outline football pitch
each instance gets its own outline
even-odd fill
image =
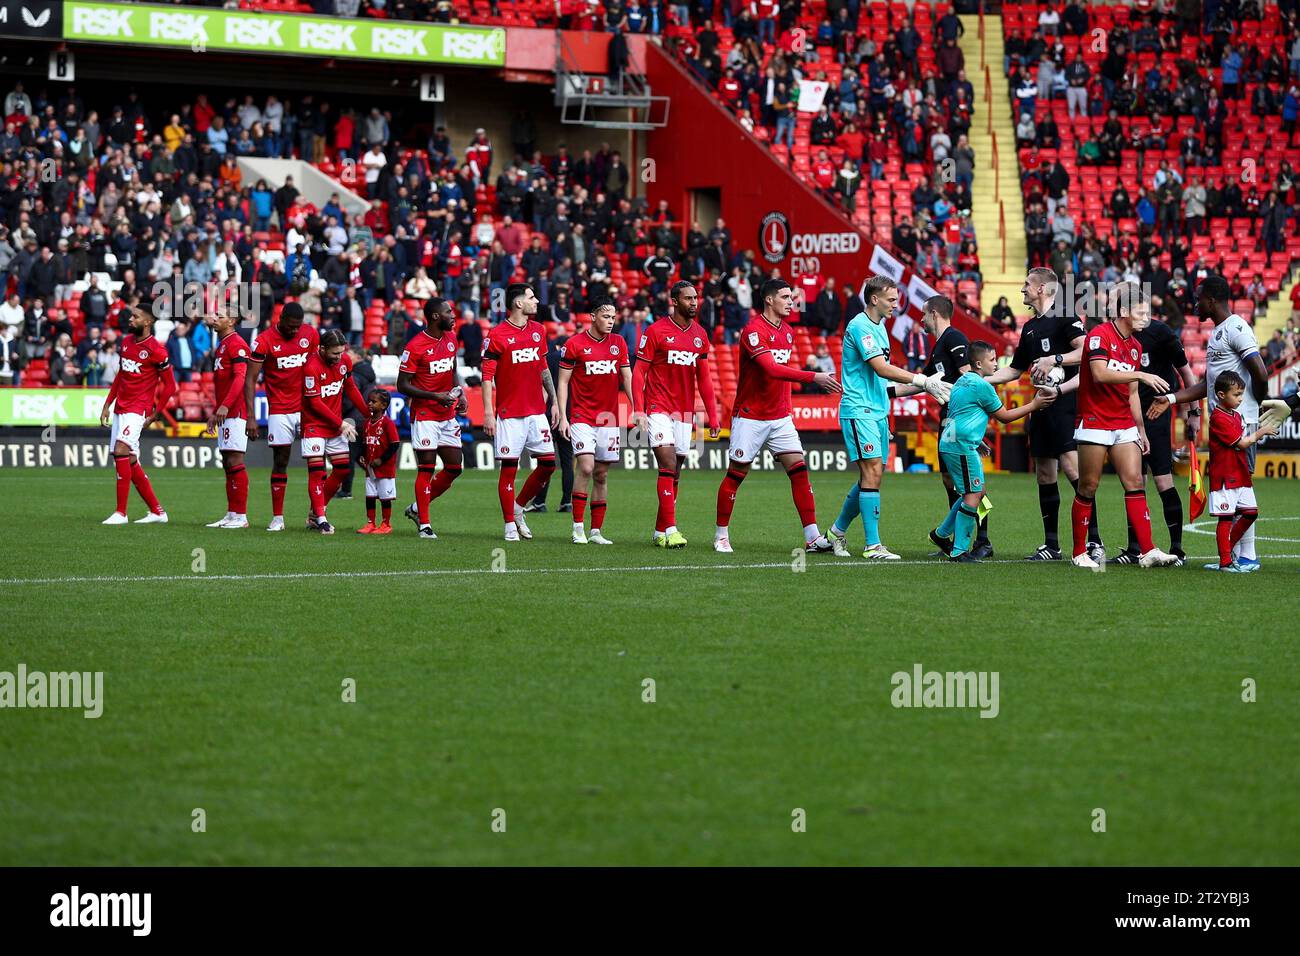
[[[103,672],[102,715],[52,708],[0,709],[0,864],[564,865],[821,864],[884,865],[1293,865],[1300,861],[1300,653],[1296,645],[1300,557],[1300,482],[1259,481],[1261,573],[1212,574],[1213,525],[1204,519],[1186,537],[1189,567],[1148,571],[1111,565],[1103,574],[1019,560],[1042,540],[1032,476],[991,476],[993,560],[978,567],[932,561],[926,533],[947,510],[936,475],[887,475],[883,493],[882,536],[905,561],[866,565],[860,523],[849,532],[855,558],[791,555],[801,538],[784,475],[754,471],[738,493],[730,556],[711,551],[718,472],[686,472],[677,516],[691,546],[671,553],[649,546],[655,500],[653,472],[612,472],[606,547],[572,545],[556,479],[548,513],[530,518],[535,540],[505,545],[492,472],[468,471],[432,509],[439,541],[421,542],[399,512],[411,499],[412,473],[401,473],[391,538],[358,537],[363,498],[332,504],[333,538],[304,531],[305,472],[292,470],[284,534],[267,535],[268,473],[251,473],[250,530],[205,529],[226,508],[219,471],[151,470],[169,525],[101,527],[114,501],[111,472],[11,470],[0,475],[5,508],[0,566],[0,671]],[[928,706],[898,707],[901,677],[968,672],[993,699],[960,701],[946,682]],[[1121,489],[1109,475],[1097,495],[1109,554],[1125,543]],[[813,475],[822,527],[834,519],[850,476]],[[1153,490],[1156,546],[1168,546]],[[1068,536],[1069,489],[1063,480],[1062,532]]]

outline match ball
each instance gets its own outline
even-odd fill
[[[1045,380],[1047,384],[1059,387],[1066,377],[1065,369],[1058,365],[1051,368],[1046,375]]]

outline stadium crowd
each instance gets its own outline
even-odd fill
[[[958,282],[958,296],[977,314],[982,277],[977,239],[970,215],[977,158],[968,136],[975,114],[975,95],[958,41],[965,27],[950,5],[861,4],[838,2],[722,5],[722,24],[703,11],[670,25],[664,33],[689,71],[800,177],[866,229],[878,225],[881,238],[892,243],[912,268],[932,283]],[[889,195],[892,203],[873,206],[873,195]]]
[[[1029,265],[1047,265],[1078,287],[1134,279],[1150,285],[1155,309],[1177,326],[1189,307],[1188,290],[1212,271],[1228,277],[1241,313],[1251,319],[1280,290],[1300,252],[1300,221],[1293,150],[1295,121],[1300,105],[1300,29],[1295,2],[1262,5],[1254,0],[1147,0],[1130,5],[1069,3],[1006,4],[1003,13],[1006,36],[1006,71],[1020,159]]]
[[[76,87],[30,91],[19,82],[4,96],[5,130],[0,139],[0,272],[5,278],[0,324],[6,382],[41,385],[111,384],[121,314],[133,303],[152,309],[182,383],[211,369],[213,341],[200,320],[216,288],[231,282],[250,293],[243,302],[264,328],[285,300],[296,299],[320,329],[340,329],[359,352],[396,354],[423,326],[420,305],[436,294],[457,302],[463,365],[477,366],[484,330],[504,315],[492,297],[512,279],[533,283],[554,331],[564,333],[595,295],[610,295],[619,305],[619,333],[632,342],[647,323],[669,311],[667,288],[679,277],[696,282],[704,293],[700,321],[719,338],[732,342],[749,317],[754,287],[766,276],[751,250],[737,247],[723,219],[706,226],[680,223],[666,202],[653,209],[628,194],[628,169],[619,153],[606,147],[572,155],[562,142],[543,154],[530,117],[517,115],[504,156],[480,129],[468,143],[454,144],[440,127],[423,144],[402,144],[380,108],[340,109],[314,97],[241,96],[214,101],[201,92],[174,112],[156,113],[133,91],[122,102],[86,103]],[[242,175],[237,156],[304,157],[371,202],[368,212],[347,212],[339,192],[318,210],[289,179],[277,187]],[[804,318],[823,337],[839,330],[847,303],[832,281],[816,289]],[[188,404],[208,406],[211,397],[190,395]]]

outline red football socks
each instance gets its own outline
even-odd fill
[[[735,469],[729,469],[725,474],[719,487],[717,495],[716,516],[716,524],[720,527],[728,527],[730,521],[739,487],[746,477],[746,472]]]
[[[1140,554],[1145,554],[1154,549],[1152,538],[1151,523],[1144,490],[1125,491],[1125,506],[1129,523],[1134,529],[1138,543]]]
[[[137,460],[131,463],[131,476],[133,484],[151,512],[161,514],[163,509],[151,486],[150,480]]]
[[[501,460],[498,484],[498,493],[504,519],[508,523],[513,522],[515,505],[514,484],[517,472],[517,459]]]
[[[658,473],[657,486],[657,495],[658,505],[656,521],[656,531],[662,532],[675,525],[675,472],[661,469]]]
[[[131,462],[129,456],[119,456],[115,455],[114,460],[116,475],[116,512],[126,515],[133,475]]]
[[[792,496],[799,516],[801,525],[805,527],[816,524],[815,498],[811,487],[806,464],[802,462],[789,469],[788,474],[791,485]]]
[[[522,507],[530,503],[547,485],[555,469],[555,456],[541,456],[536,459],[534,468],[530,473],[516,500],[518,505]]]

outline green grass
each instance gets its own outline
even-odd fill
[[[607,529],[615,548],[569,545],[567,514],[535,517],[535,540],[508,546],[505,575],[490,570],[501,541],[493,474],[470,471],[434,509],[438,542],[417,542],[407,521],[387,540],[355,536],[362,500],[335,503],[333,539],[303,532],[304,474],[291,475],[289,532],[267,536],[267,474],[253,473],[252,530],[205,530],[225,508],[219,474],[154,470],[152,477],[173,521],[167,526],[100,527],[112,504],[111,474],[53,470],[0,473],[6,511],[0,569],[0,669],[105,671],[104,716],[92,721],[70,710],[0,710],[0,864],[1294,864],[1299,862],[1300,672],[1295,623],[1300,547],[1300,484],[1261,482],[1263,572],[1248,576],[1113,567],[1103,574],[1009,560],[976,567],[928,563],[926,533],[945,510],[936,476],[888,476],[884,492],[884,540],[910,561],[889,567],[814,555],[802,574],[790,568],[799,533],[784,476],[755,472],[739,492],[732,557],[710,549],[717,472],[685,475],[679,522],[692,544],[680,553],[652,549],[653,474],[615,473]],[[892,708],[890,675],[920,662],[927,670],[1000,672],[1000,715],[982,720],[974,710]],[[993,477],[993,537],[1000,558],[1017,559],[1037,545],[1041,529],[1031,477]],[[1113,552],[1124,536],[1120,490],[1111,476],[1102,485],[1103,529]],[[823,524],[835,516],[848,477],[815,477]],[[1214,538],[1190,533],[1188,551],[1209,561]],[[1240,701],[1245,677],[1258,681],[1258,703]],[[191,810],[206,810],[207,833],[191,833]],[[807,811],[807,833],[791,832],[792,809]],[[357,703],[341,702],[341,681],[356,679]],[[507,811],[507,833],[491,832],[493,808]],[[1107,833],[1091,832],[1093,808],[1107,811]],[[206,573],[192,573],[193,548],[205,549]],[[643,679],[656,680],[656,703],[642,702]],[[409,499],[412,474],[401,475],[399,510]]]

